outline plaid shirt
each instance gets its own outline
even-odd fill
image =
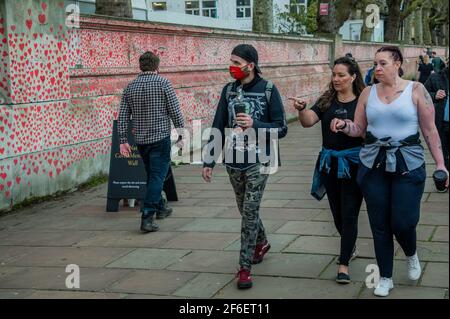
[[[131,117],[132,121],[134,138],[137,144],[150,144],[161,140],[169,136],[171,132],[171,125],[170,120],[172,120],[176,128],[180,128],[184,127],[184,120],[181,113],[178,100],[174,90],[171,84],[168,80],[153,72],[143,72],[125,88],[120,105],[118,121],[118,131],[121,145],[127,142],[128,125]]]

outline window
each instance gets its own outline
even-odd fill
[[[153,11],[166,11],[167,9],[167,7],[166,2],[152,2],[152,7]]]
[[[306,0],[290,0],[290,13],[295,14],[299,14],[304,13],[307,11],[307,7]]]
[[[199,1],[186,1],[185,4],[185,13],[187,14],[196,15],[200,15],[200,6]]]
[[[208,17],[217,18],[217,9],[216,2],[215,0],[213,1],[202,1],[202,15]]]
[[[251,4],[251,0],[237,0],[236,3],[236,17],[239,18],[251,18],[252,14]]]
[[[185,1],[185,13],[187,14],[196,15],[200,15],[200,11],[202,16],[208,17],[217,18],[217,1],[213,0],[215,1]]]

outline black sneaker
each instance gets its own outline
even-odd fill
[[[141,220],[141,231],[145,233],[158,231],[159,230],[159,226],[154,222],[153,216],[150,216],[146,217],[142,217]]]
[[[341,273],[338,273],[336,278],[336,282],[340,284],[349,284],[351,282],[350,277],[348,274],[340,272]]]
[[[172,208],[167,206],[168,207],[164,207],[163,209],[156,212],[156,219],[163,219],[171,215],[173,211],[173,209]]]

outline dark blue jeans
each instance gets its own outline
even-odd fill
[[[358,174],[358,182],[361,188],[367,207],[369,219],[374,241],[375,253],[381,276],[389,278],[392,277],[393,268],[394,246],[393,237],[394,235],[407,257],[416,254],[416,227],[419,221],[421,200],[424,189],[426,176],[425,165],[411,171],[398,169],[396,173],[390,173],[385,171],[385,165],[369,169],[360,163]]]
[[[153,216],[156,211],[160,210],[163,206],[163,200],[161,194],[166,175],[167,175],[171,159],[170,155],[171,145],[170,136],[164,139],[154,143],[145,145],[137,145],[144,164],[147,175],[147,186],[146,195],[144,201],[144,206],[143,217]]]

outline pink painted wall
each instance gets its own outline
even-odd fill
[[[89,16],[83,17],[79,29],[67,29],[64,24],[65,18],[62,10],[48,10],[64,6],[63,0],[31,1],[33,0],[16,1],[15,8],[2,8],[0,19],[0,54],[3,60],[0,69],[0,211],[29,197],[46,195],[71,188],[97,174],[108,172],[112,122],[116,118],[122,90],[138,73],[138,56],[149,49],[161,55],[161,73],[171,81],[176,89],[185,119],[190,128],[193,120],[202,119],[204,129],[210,125],[223,86],[231,80],[228,71],[229,54],[234,46],[243,42],[253,44],[259,51],[263,76],[276,84],[284,98],[293,95],[302,95],[312,103],[329,82],[329,53],[332,42],[325,40],[286,38],[238,32],[112,19],[105,19]],[[351,52],[358,59],[369,60],[377,46],[345,44],[342,53]],[[285,107],[289,117],[294,117],[295,113],[290,103],[286,102]]]

